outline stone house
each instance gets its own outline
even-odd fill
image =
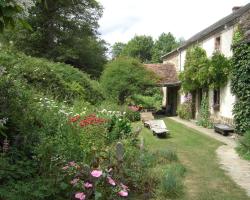
[[[240,23],[243,18],[250,15],[250,3],[242,7],[234,7],[232,13],[203,30],[196,34],[185,42],[185,43],[178,48],[167,54],[162,57],[164,65],[173,65],[178,73],[184,69],[185,58],[187,49],[193,45],[199,44],[206,52],[208,57],[211,57],[214,51],[219,51],[229,58],[232,56],[232,52],[231,48],[233,37],[234,31],[236,28],[238,23]],[[236,100],[235,96],[231,92],[230,79],[225,86],[220,88],[216,90],[209,89],[208,94],[210,111],[212,120],[216,122],[231,124],[233,123],[233,107]],[[200,89],[193,93],[194,110],[193,117],[196,119],[198,115],[202,97],[204,94],[204,90]],[[177,95],[176,104],[183,103],[185,95],[179,91]],[[177,94],[175,92],[173,93],[165,91],[166,95],[166,104],[169,104],[168,100],[172,98],[167,96],[174,96]],[[170,89],[166,84],[165,90]],[[176,87],[177,90],[180,87]]]

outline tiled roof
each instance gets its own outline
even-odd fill
[[[175,67],[174,64],[169,64],[170,63],[166,64],[144,64],[144,65],[148,70],[152,71],[160,78],[158,83],[162,85],[179,85],[180,83],[180,81],[178,79],[178,75]]]

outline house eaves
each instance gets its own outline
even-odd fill
[[[240,8],[236,11],[232,12],[232,13],[213,24],[205,29],[196,34],[189,39],[182,45],[178,48],[166,54],[161,57],[162,59],[167,58],[175,54],[179,51],[183,49],[185,49],[191,45],[200,43],[200,42],[209,37],[227,28],[232,26],[237,23],[240,17],[248,11],[250,10],[250,3],[248,3],[248,4]]]

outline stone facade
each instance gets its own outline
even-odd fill
[[[174,54],[166,59],[163,60],[163,64],[173,64],[178,72],[180,70],[178,69],[179,63],[178,54],[176,54],[178,53]]]

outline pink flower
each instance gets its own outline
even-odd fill
[[[110,185],[115,186],[117,184],[115,182],[111,177],[107,177],[108,181],[108,182]]]
[[[93,185],[91,183],[87,182],[85,184],[84,182],[84,187],[88,189],[93,187]]]
[[[124,190],[129,190],[128,187],[129,186],[127,186],[122,183],[120,183],[120,185],[123,189]]]
[[[123,197],[127,197],[128,196],[128,192],[126,190],[122,190],[118,192],[119,195]]]
[[[61,168],[64,170],[66,170],[70,167],[67,165]]]
[[[85,196],[86,197],[84,193],[82,192],[78,192],[75,194],[75,198],[81,200],[85,200]]]
[[[70,161],[72,162],[69,162],[69,165],[73,167],[77,166],[77,165],[74,161]]]
[[[76,185],[78,183],[79,179],[80,178],[76,178],[74,179],[70,182],[72,185]]]
[[[92,176],[98,178],[102,175],[102,171],[100,170],[93,170],[91,173]]]

